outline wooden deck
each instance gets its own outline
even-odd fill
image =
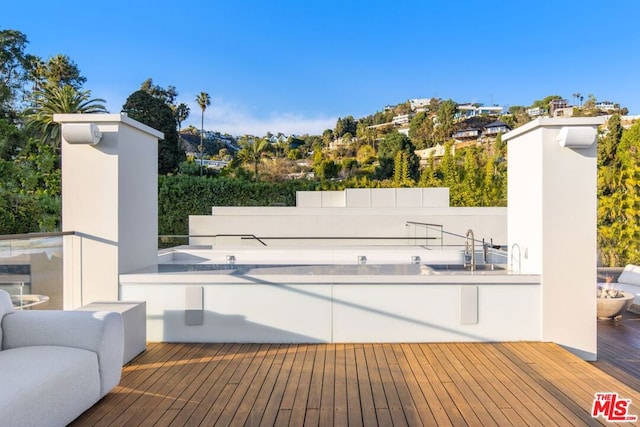
[[[603,320],[598,320],[598,361],[593,364],[636,390],[640,390],[640,315],[626,312],[623,321],[619,322]]]
[[[121,385],[74,422],[75,426],[200,425],[256,425],[416,426],[423,425],[515,426],[526,425],[610,425],[602,418],[593,419],[590,414],[595,392],[618,392],[621,398],[632,399],[630,414],[640,415],[640,358],[640,316],[629,316],[621,324],[599,321],[599,362],[586,363],[553,343],[535,343],[347,344],[293,345],[247,344],[150,344],[148,350],[125,367]]]

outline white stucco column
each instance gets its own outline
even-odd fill
[[[558,343],[587,360],[594,360],[597,352],[596,307],[595,291],[597,279],[597,127],[604,121],[600,118],[539,118],[502,136],[508,145],[508,230],[509,254],[515,271],[541,275],[542,293],[542,340]]]
[[[118,301],[119,274],[157,263],[157,140],[163,138],[163,134],[122,114],[55,114],[54,121],[61,123],[62,147],[62,230],[76,232],[80,236],[66,237],[64,248],[64,309],[70,309],[96,301]]]

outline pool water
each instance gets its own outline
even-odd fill
[[[478,264],[473,272],[468,266],[460,264],[220,264],[204,263],[200,264],[178,263],[158,264],[156,273],[179,273],[217,275],[300,275],[304,276],[313,275],[336,275],[411,276],[434,274],[476,273],[478,274],[495,272],[496,274],[505,273],[507,268],[503,265],[485,264]]]
[[[422,274],[420,265],[414,264],[364,264],[300,265],[236,264],[158,264],[158,273],[169,273],[186,272],[198,274],[245,275],[366,275],[418,275]]]

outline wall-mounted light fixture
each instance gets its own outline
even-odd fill
[[[66,123],[62,125],[62,135],[65,141],[70,144],[80,144],[95,145],[99,143],[102,137],[102,133],[96,124],[92,123]]]
[[[557,141],[562,147],[575,148],[587,148],[591,146],[596,142],[597,136],[597,132],[595,127],[581,126],[573,126],[569,127],[562,127],[557,137]]]

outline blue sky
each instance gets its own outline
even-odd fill
[[[526,105],[553,93],[571,100],[575,92],[618,103],[629,108],[631,114],[640,114],[640,56],[636,53],[640,42],[640,2],[635,0],[497,1],[450,2],[421,0],[393,1],[326,0],[322,1],[215,0],[86,2],[74,0],[58,2],[36,0],[28,2],[5,2],[1,8],[0,29],[16,29],[26,34],[30,42],[28,52],[46,58],[59,53],[68,55],[87,78],[86,89],[92,90],[92,96],[106,99],[109,111],[119,112],[126,99],[149,76],[160,86],[174,85],[179,93],[178,100],[191,106],[191,117],[184,123],[200,127],[200,110],[194,99],[203,90],[212,96],[212,105],[205,111],[205,128],[238,135],[274,133],[319,134],[325,129],[334,127],[337,118],[352,115],[357,118],[412,98],[432,97],[505,106]]]

